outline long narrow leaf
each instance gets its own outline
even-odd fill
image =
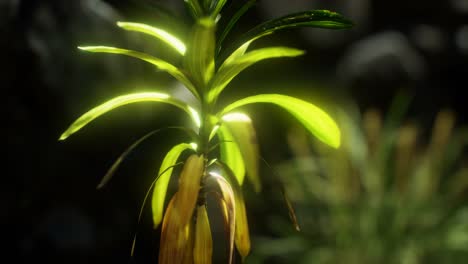
[[[292,48],[284,47],[270,47],[268,48],[264,48],[252,51],[245,54],[234,59],[229,59],[222,65],[210,84],[210,91],[208,97],[209,102],[215,101],[224,88],[228,85],[230,81],[246,68],[260,61],[267,59],[283,57],[295,57],[303,54],[304,52],[300,50]]]
[[[226,164],[221,161],[214,162],[222,169],[222,175],[226,178],[230,185],[233,191],[235,203],[235,220],[236,224],[235,229],[235,243],[236,247],[243,259],[249,254],[251,246],[249,229],[244,199],[241,187],[236,181],[235,176],[230,168]]]
[[[154,228],[158,227],[163,217],[164,203],[170,178],[172,174],[173,169],[172,168],[177,161],[179,157],[184,151],[188,149],[192,149],[192,145],[187,143],[182,143],[173,147],[166,155],[161,165],[158,175],[159,179],[156,181],[154,189],[152,196],[151,207],[152,208],[153,224]]]
[[[150,26],[146,24],[129,22],[117,22],[118,26],[126,30],[139,32],[147,34],[161,40],[177,51],[182,55],[184,55],[186,50],[186,46],[181,40],[164,30],[159,28]]]
[[[215,22],[210,18],[205,18],[197,21],[192,30],[189,44],[186,56],[184,56],[184,64],[188,72],[190,72],[194,81],[198,86],[205,87],[208,82],[212,77],[214,73],[214,57],[215,41],[214,37],[215,29]]]
[[[152,64],[158,68],[168,73],[181,82],[198,98],[200,97],[196,89],[190,80],[175,66],[165,61],[150,55],[144,53],[131,50],[105,46],[86,46],[82,47],[77,47],[81,50],[90,52],[103,53],[118,54],[132,57],[137,58]]]
[[[302,27],[309,27],[333,29],[344,29],[352,27],[353,23],[338,13],[325,10],[312,10],[290,14],[279,18],[273,19],[263,23],[248,31],[241,39],[244,42],[258,36],[284,29]]]
[[[242,185],[244,180],[245,174],[245,169],[244,160],[241,153],[239,144],[231,133],[227,126],[221,125],[217,131],[217,134],[219,138],[220,144],[220,157],[229,167],[233,171],[238,183]]]
[[[233,260],[234,246],[235,237],[236,219],[236,206],[234,193],[232,188],[228,181],[218,174],[214,172],[210,172],[209,175],[208,182],[214,182],[218,187],[221,193],[222,197],[222,201],[221,203],[223,212],[225,219],[225,223],[227,223],[229,232],[229,264],[232,264]]]
[[[226,26],[221,34],[218,39],[217,48],[217,54],[221,50],[223,42],[226,37],[237,22],[256,2],[256,0],[249,0],[240,8],[238,10],[232,17]]]
[[[280,106],[291,114],[311,133],[323,142],[335,148],[339,148],[341,139],[340,131],[336,123],[329,115],[315,105],[293,97],[276,94],[262,94],[244,98],[233,103],[224,108],[218,116],[222,116],[232,111],[237,108],[248,104],[257,103],[271,103]]]
[[[255,130],[253,126],[252,121],[249,116],[243,113],[230,113],[222,117],[223,125],[227,126],[236,142],[238,146],[244,162],[248,179],[250,180],[254,187],[255,191],[259,192],[261,189],[261,185],[260,178],[258,172],[259,148]]]
[[[192,118],[196,124],[200,124],[200,120],[197,120],[197,116],[193,115],[197,112],[194,109],[182,102],[176,99],[172,98],[168,95],[163,93],[151,92],[145,92],[143,93],[137,93],[120,96],[110,100],[92,109],[84,114],[80,117],[73,123],[70,126],[60,137],[59,140],[64,140],[82,128],[95,119],[104,114],[118,107],[129,104],[133,103],[144,102],[161,102],[170,104],[176,106],[181,109],[188,113]]]

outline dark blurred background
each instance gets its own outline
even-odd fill
[[[156,105],[128,106],[104,116],[64,142],[57,141],[60,134],[82,113],[111,97],[145,88],[184,94],[171,78],[136,60],[117,56],[84,54],[75,48],[79,45],[106,45],[154,52],[170,58],[174,56],[160,44],[138,34],[125,32],[115,26],[115,21],[129,21],[160,25],[182,36],[191,21],[181,1],[133,0],[0,0],[0,50],[1,84],[4,96],[2,107],[6,121],[3,126],[6,136],[6,162],[2,174],[0,198],[4,244],[13,263],[50,263],[58,261],[70,263],[154,263],[157,259],[158,231],[151,231],[150,214],[145,212],[141,225],[136,224],[139,207],[164,154],[179,139],[173,131],[162,132],[132,154],[110,184],[100,191],[95,187],[115,158],[132,142],[154,128],[185,123],[179,112],[169,107]],[[468,30],[468,0],[385,1],[357,0],[338,1],[322,0],[261,0],[239,22],[226,42],[231,44],[235,38],[263,21],[289,13],[309,9],[328,9],[336,11],[353,20],[356,25],[352,30],[338,31],[305,28],[281,32],[258,41],[255,46],[276,44],[300,48],[308,51],[304,57],[263,62],[245,71],[227,89],[223,100],[264,92],[286,93],[328,106],[347,100],[354,101],[360,109],[376,108],[385,112],[397,92],[403,90],[413,96],[408,116],[429,128],[436,113],[443,108],[450,108],[456,113],[458,125],[467,123]],[[280,112],[269,108],[255,108],[258,131],[264,158],[273,163],[286,159],[289,154],[285,143],[287,120]],[[249,203],[252,235],[269,233],[262,223],[262,215],[270,211],[255,206],[269,199],[266,194],[259,194]],[[133,234],[139,230],[135,259],[130,259],[129,255]],[[229,1],[224,15],[228,17],[242,1]],[[170,19],[173,14],[179,18],[175,21]],[[272,111],[277,120],[271,120]]]

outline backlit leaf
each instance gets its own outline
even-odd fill
[[[285,47],[268,47],[270,48],[265,48],[254,50],[236,58],[229,58],[223,64],[218,71],[210,84],[210,90],[208,94],[208,101],[210,102],[215,101],[224,88],[228,85],[231,80],[235,77],[242,71],[248,67],[262,60],[274,58],[285,57],[293,57],[301,55],[305,52],[297,49]]]
[[[245,169],[244,160],[241,153],[238,142],[234,137],[227,126],[222,125],[218,128],[217,133],[219,138],[220,146],[220,159],[225,162],[234,173],[239,184],[242,185],[244,180],[245,174]]]
[[[120,96],[112,99],[92,109],[84,114],[80,117],[73,123],[70,126],[60,137],[59,140],[64,140],[98,117],[118,107],[129,104],[133,103],[144,102],[161,102],[170,104],[178,107],[188,113],[192,118],[196,124],[200,122],[194,114],[194,109],[182,102],[176,99],[172,98],[167,94],[154,92],[144,92],[142,93],[137,93]]]
[[[164,208],[164,203],[169,182],[173,170],[172,168],[177,161],[179,157],[184,151],[188,149],[192,149],[191,144],[186,143],[182,143],[173,147],[166,155],[162,163],[158,174],[159,178],[156,182],[152,196],[152,200],[151,202],[153,221],[154,228],[157,228],[162,220]]]
[[[278,105],[290,113],[311,133],[323,142],[335,148],[340,146],[341,137],[339,128],[333,119],[326,113],[315,105],[293,97],[276,94],[262,94],[244,98],[233,103],[224,108],[219,115],[223,116],[237,108],[248,104],[257,103],[270,103]]]
[[[117,22],[117,25],[125,30],[141,32],[152,36],[158,39],[163,41],[182,55],[185,55],[186,47],[184,43],[176,37],[164,30],[159,28],[150,26],[146,24],[129,22]]]
[[[258,172],[259,148],[257,140],[256,133],[251,120],[250,117],[243,113],[230,113],[222,117],[223,125],[227,126],[238,144],[237,144],[241,153],[246,169],[247,177],[251,182],[254,186],[255,191],[259,192],[261,188],[261,184],[260,179]]]
[[[158,68],[168,73],[185,85],[197,98],[199,98],[199,94],[190,80],[175,66],[165,61],[150,55],[144,53],[131,50],[105,46],[85,46],[83,47],[77,47],[81,50],[92,52],[102,53],[119,54],[137,58],[152,64]]]
[[[199,87],[205,87],[208,82],[212,77],[214,73],[214,49],[215,41],[214,37],[215,27],[215,23],[213,19],[209,18],[204,18],[197,21],[192,30],[189,44],[184,63],[186,69]]]

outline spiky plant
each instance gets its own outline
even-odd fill
[[[234,245],[243,259],[250,253],[250,241],[247,220],[241,187],[245,174],[258,192],[261,188],[258,169],[258,148],[255,138],[255,132],[250,118],[246,113],[235,112],[242,106],[255,103],[272,103],[284,109],[294,117],[312,134],[325,143],[336,148],[340,146],[340,130],[329,115],[313,104],[289,96],[277,94],[263,94],[247,97],[222,106],[217,101],[222,92],[237,75],[245,69],[262,60],[283,57],[295,57],[304,53],[300,50],[281,46],[264,48],[248,51],[249,45],[260,38],[283,29],[299,27],[312,27],[338,29],[351,27],[351,23],[339,14],[324,10],[308,11],[289,15],[266,22],[253,28],[240,38],[239,45],[224,49],[223,41],[240,17],[256,2],[248,1],[237,11],[224,29],[217,28],[217,21],[227,0],[184,0],[193,17],[194,23],[187,38],[176,37],[164,29],[139,23],[117,22],[117,26],[125,30],[140,32],[149,35],[173,48],[181,57],[181,63],[176,65],[151,55],[136,51],[106,46],[92,46],[78,47],[84,51],[125,55],[142,60],[169,74],[182,83],[197,100],[196,105],[190,105],[168,94],[152,91],[128,94],[116,97],[90,110],[80,117],[61,135],[60,140],[64,140],[100,116],[118,107],[138,102],[159,102],[176,106],[191,117],[196,129],[185,129],[193,137],[193,142],[180,143],[172,148],[166,155],[152,185],[152,211],[154,227],[162,226],[159,257],[159,263],[211,263],[212,249],[212,237],[206,207],[207,195],[213,194],[219,202],[229,234],[229,263],[233,261]],[[179,176],[177,193],[173,194],[165,210],[166,193],[172,172],[183,152],[191,152]],[[97,187],[102,187],[111,177],[121,162],[129,152],[155,132],[151,132],[130,146],[113,165]],[[210,151],[219,146],[219,158]]]
[[[434,119],[432,131],[427,131],[416,122],[402,122],[410,98],[399,94],[384,121],[379,111],[372,109],[365,112],[362,119],[353,111],[347,110],[337,116],[343,135],[342,148],[327,154],[320,151],[300,129],[295,129],[294,136],[290,137],[290,143],[296,158],[278,167],[278,173],[284,181],[297,210],[299,222],[303,228],[301,233],[288,232],[286,228],[277,228],[283,237],[276,240],[264,239],[252,258],[261,259],[274,256],[285,261],[277,263],[406,263],[410,264],[431,263],[465,263],[468,256],[468,208],[467,204],[468,178],[468,166],[464,152],[468,143],[468,127],[456,127],[454,112],[442,109]],[[321,153],[319,158],[315,153]]]

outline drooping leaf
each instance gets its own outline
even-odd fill
[[[249,229],[243,194],[241,186],[236,182],[235,176],[230,168],[226,164],[221,161],[217,161],[216,164],[220,167],[222,171],[222,175],[226,178],[231,187],[233,191],[235,202],[236,207],[235,208],[235,244],[237,249],[239,253],[243,259],[249,254],[251,246]]]
[[[181,208],[177,206],[181,204],[178,195],[180,193],[176,193],[169,203],[164,217],[161,234],[160,245],[159,259],[158,263],[164,264],[179,263],[187,263],[186,261],[192,254],[192,248],[190,248],[193,231],[193,226],[190,222],[184,223],[180,216]]]
[[[78,131],[89,123],[100,116],[116,108],[121,106],[133,103],[144,102],[161,102],[173,105],[183,110],[190,115],[196,124],[200,124],[200,120],[197,120],[198,116],[193,114],[197,112],[193,108],[182,102],[176,99],[172,98],[167,94],[155,92],[144,92],[142,93],[134,93],[116,97],[90,110],[84,114],[71,124],[69,128],[60,136],[59,140],[64,140],[74,133]]]
[[[229,264],[232,264],[233,260],[234,246],[236,222],[236,206],[234,194],[233,190],[229,182],[220,175],[214,172],[209,172],[209,176],[210,176],[207,180],[208,184],[214,182],[218,187],[221,193],[222,198],[221,203],[221,207],[223,211],[223,215],[225,219],[229,233]]]
[[[159,130],[154,130],[148,133],[136,141],[121,154],[112,165],[107,172],[100,182],[97,187],[97,189],[100,189],[106,185],[111,179],[123,160],[127,157],[130,152],[134,149],[141,143],[151,136],[160,131],[162,129],[157,129]]]
[[[238,142],[232,134],[227,126],[221,125],[217,131],[219,139],[220,145],[220,159],[225,162],[234,173],[238,183],[242,185],[244,180],[245,174],[245,169],[244,160],[241,153]]]
[[[338,13],[325,10],[311,10],[291,14],[278,18],[267,21],[255,27],[247,32],[241,39],[244,42],[258,36],[284,29],[302,27],[308,27],[332,29],[346,29],[352,27],[353,23]]]
[[[189,156],[181,172],[179,179],[178,193],[179,199],[176,206],[179,208],[179,215],[182,224],[187,224],[190,220],[193,214],[198,198],[198,194],[201,186],[201,179],[204,173],[205,164],[203,155],[191,154],[193,155]]]
[[[259,148],[255,130],[253,126],[252,121],[249,116],[243,113],[230,113],[222,117],[223,125],[227,126],[233,137],[237,143],[245,165],[247,177],[253,185],[256,192],[259,192],[261,189],[261,184],[259,174],[258,175]]]
[[[139,224],[141,220],[141,218],[143,214],[143,209],[144,209],[149,196],[160,176],[164,174],[167,170],[172,169],[177,166],[182,164],[184,163],[180,162],[175,164],[174,165],[169,167],[165,170],[163,171],[153,180],[146,193],[142,203],[140,207],[137,223]],[[131,251],[131,256],[133,256],[136,243],[136,239],[137,233],[136,231],[133,240]]]
[[[217,54],[221,50],[223,42],[226,37],[234,26],[238,21],[256,2],[256,0],[249,0],[238,9],[236,13],[235,13],[227,24],[220,36],[219,35],[217,46]]]
[[[297,49],[285,47],[270,47],[255,50],[247,53],[234,59],[230,58],[222,65],[210,84],[210,90],[208,94],[208,101],[211,102],[215,101],[224,88],[228,85],[231,80],[235,77],[242,71],[248,67],[260,61],[267,59],[283,57],[293,57],[301,55],[305,52]]]
[[[197,215],[195,227],[195,241],[193,251],[194,259],[194,264],[212,264],[212,258],[213,244],[211,232],[210,225],[207,212],[205,204],[197,207]]]
[[[192,30],[190,40],[184,63],[186,69],[190,74],[197,86],[201,87],[205,87],[208,82],[212,77],[214,73],[214,49],[215,41],[214,37],[215,27],[215,23],[213,19],[206,17],[197,21]]]
[[[126,30],[139,32],[147,34],[156,38],[163,41],[182,55],[184,55],[186,51],[186,46],[181,40],[164,30],[159,28],[150,26],[146,24],[141,23],[127,22],[117,22],[118,26]]]
[[[237,108],[248,104],[257,103],[271,103],[280,106],[291,114],[311,133],[323,142],[335,148],[339,148],[341,139],[340,131],[337,124],[335,122],[329,115],[315,105],[293,97],[276,94],[262,94],[244,98],[233,103],[225,107],[218,116],[223,116]]]
[[[150,55],[144,53],[131,50],[105,46],[86,46],[82,47],[77,47],[81,50],[92,52],[102,53],[119,54],[136,58],[147,62],[152,64],[158,68],[168,73],[185,85],[192,93],[195,97],[200,98],[200,97],[195,87],[189,79],[175,66],[165,61]]]
[[[191,144],[186,143],[182,143],[173,147],[166,155],[161,165],[158,175],[159,179],[156,181],[152,197],[151,205],[152,209],[153,223],[154,228],[158,227],[163,217],[164,207],[164,203],[169,182],[173,170],[172,167],[177,161],[179,157],[185,150],[189,149],[193,149]]]

